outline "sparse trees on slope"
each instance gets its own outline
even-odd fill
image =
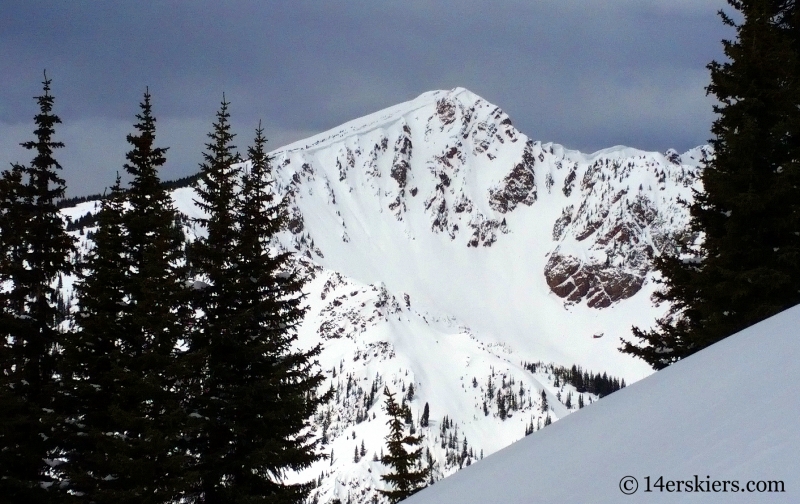
[[[429,475],[429,468],[423,468],[421,464],[422,447],[418,447],[422,441],[422,436],[405,435],[405,429],[404,418],[406,414],[405,408],[401,407],[394,399],[394,394],[389,391],[388,387],[384,389],[385,403],[384,407],[389,417],[389,433],[386,437],[389,454],[381,457],[380,461],[391,468],[392,472],[381,476],[381,480],[391,485],[394,489],[378,491],[384,495],[393,503],[403,500],[426,486],[426,481]],[[406,450],[407,445],[412,451]]]
[[[42,95],[36,98],[40,111],[35,117],[35,139],[21,144],[26,149],[34,152],[34,157],[29,166],[16,165],[4,172],[0,181],[0,310],[0,465],[4,474],[0,480],[0,494],[6,502],[46,502],[42,488],[53,484],[44,460],[57,449],[52,433],[56,420],[53,409],[57,384],[55,375],[58,355],[57,347],[62,343],[65,334],[61,325],[65,316],[60,291],[56,287],[57,280],[72,270],[70,255],[74,248],[74,241],[66,232],[56,204],[64,196],[65,183],[58,173],[61,167],[54,157],[54,150],[64,146],[53,139],[55,125],[61,122],[58,116],[52,113],[54,99],[50,92],[50,80],[45,76]]]
[[[640,345],[624,341],[621,351],[640,357],[656,369],[660,369],[744,328],[800,302],[800,132],[800,8],[794,0],[729,0],[729,4],[743,17],[741,24],[722,13],[723,22],[737,30],[737,41],[723,41],[727,62],[710,64],[711,82],[708,89],[721,103],[714,108],[718,116],[712,127],[714,154],[702,173],[703,188],[691,206],[691,232],[703,234],[700,247],[685,246],[682,257],[666,256],[655,262],[664,279],[663,288],[657,295],[658,299],[670,303],[670,312],[650,331],[633,328]]]

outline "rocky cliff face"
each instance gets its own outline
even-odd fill
[[[599,157],[590,163],[573,161],[566,156],[555,161],[556,169],[571,166],[561,189],[565,196],[576,201],[563,207],[561,214],[554,223],[552,237],[555,244],[544,272],[547,283],[552,292],[571,303],[586,301],[590,307],[603,308],[638,293],[650,270],[653,257],[664,252],[678,240],[688,217],[684,207],[680,205],[675,189],[693,187],[698,179],[699,167],[693,162],[682,164],[679,156],[669,153],[671,162],[664,162],[659,155],[643,153],[631,156],[610,153]],[[584,244],[585,257],[563,250],[576,243]]]

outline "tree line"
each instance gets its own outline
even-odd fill
[[[308,419],[329,394],[319,392],[323,379],[315,360],[321,349],[296,350],[297,328],[305,312],[301,289],[306,281],[288,254],[270,249],[270,241],[287,223],[286,203],[271,191],[271,169],[260,124],[243,164],[234,144],[225,97],[213,123],[195,185],[198,204],[204,216],[195,221],[205,232],[192,242],[183,235],[182,220],[158,174],[168,151],[156,143],[156,124],[149,92],[143,94],[123,168],[132,182],[124,189],[119,178],[102,199],[94,221],[93,248],[81,257],[57,210],[66,190],[54,152],[64,145],[53,139],[59,117],[54,112],[49,79],[45,76],[33,140],[21,144],[34,156],[29,165],[14,164],[0,175],[0,493],[4,502],[186,503],[302,502],[314,483],[286,483],[286,471],[305,468],[320,458]],[[63,303],[60,287],[67,278],[75,278],[73,308]]]

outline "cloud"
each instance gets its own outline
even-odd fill
[[[223,92],[230,99],[233,122],[248,139],[259,118],[263,118],[273,147],[409,99],[429,90],[465,87],[503,108],[527,135],[585,151],[623,143],[650,150],[687,149],[708,137],[711,106],[705,96],[706,63],[722,57],[720,39],[734,36],[715,16],[725,0],[499,0],[495,2],[461,0],[382,2],[346,0],[271,2],[95,3],[43,1],[47,9],[13,1],[0,18],[0,67],[16,70],[0,74],[0,126],[6,134],[16,133],[10,125],[28,124],[33,115],[43,67],[52,75],[57,113],[64,119],[65,158],[82,169],[79,183],[87,188],[109,185],[127,147],[124,141],[146,85],[150,86],[156,116],[166,144],[171,146],[165,177],[184,176],[196,169],[202,146]],[[15,148],[4,135],[0,145],[10,152]]]
[[[708,83],[708,74],[698,70],[686,70],[678,72],[670,68],[660,68],[648,74],[631,76],[622,83],[617,78],[610,78],[599,82],[583,83],[579,91],[583,108],[574,112],[582,119],[577,126],[592,150],[599,149],[618,143],[653,150],[664,150],[667,146],[683,150],[705,143],[710,136],[710,125],[714,118],[712,110],[713,99],[705,96],[702,91]],[[663,139],[665,130],[671,132],[674,144],[665,146]]]
[[[89,118],[56,126],[55,140],[64,142],[65,147],[56,151],[55,157],[62,166],[62,177],[67,181],[67,197],[100,193],[113,184],[118,171],[126,182],[129,178],[124,171],[125,155],[130,148],[125,137],[133,131],[132,122],[102,118]],[[196,173],[201,160],[207,133],[211,130],[211,119],[185,118],[157,118],[156,146],[168,147],[167,162],[160,173],[162,180],[176,179]],[[13,163],[29,164],[33,154],[18,144],[33,138],[33,124],[14,124],[0,123],[0,169],[6,170]],[[312,135],[318,131],[287,130],[273,124],[265,124],[264,128],[270,150]],[[246,124],[242,121],[233,121],[232,128],[238,135],[234,141],[243,156],[254,135],[257,122]]]

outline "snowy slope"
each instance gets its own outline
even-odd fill
[[[688,502],[800,502],[800,434],[797,427],[800,409],[794,393],[800,378],[800,307],[795,307],[730,337],[694,355],[538,432],[408,499],[408,504],[442,503],[477,504],[551,503]],[[661,475],[665,480],[691,480],[697,475],[700,481],[737,481],[743,489],[749,481],[784,481],[784,493],[685,492],[660,490],[652,486]],[[622,494],[618,485],[625,475],[638,479],[638,491],[631,497]],[[651,493],[647,493],[646,475],[651,477]]]
[[[416,428],[424,434],[437,481],[523,437],[528,428],[538,429],[577,410],[579,396],[587,405],[599,398],[556,379],[557,367],[579,366],[634,382],[651,372],[644,363],[618,353],[619,337],[630,338],[630,325],[650,326],[664,308],[652,306],[652,257],[688,238],[680,234],[687,217],[677,198],[690,199],[706,146],[681,154],[671,151],[661,154],[619,146],[587,155],[555,144],[536,142],[515,129],[506,113],[467,90],[435,91],[272,152],[275,190],[290,201],[291,222],[274,246],[298,252],[311,279],[306,289],[309,311],[299,331],[301,347],[322,343],[321,367],[337,394],[313,421],[324,453],[334,456],[288,478],[320,482],[313,495],[324,503],[336,498],[367,503],[382,484],[378,478],[386,469],[373,460],[383,445],[386,418],[381,408],[384,385],[402,396],[412,383],[416,392],[410,402]],[[188,217],[198,216],[191,187],[172,192],[177,208]],[[93,201],[62,211],[73,221],[96,208]],[[419,416],[427,402],[431,411],[430,427],[419,426]],[[84,249],[92,244],[76,232]],[[188,224],[188,237],[198,232]]]

